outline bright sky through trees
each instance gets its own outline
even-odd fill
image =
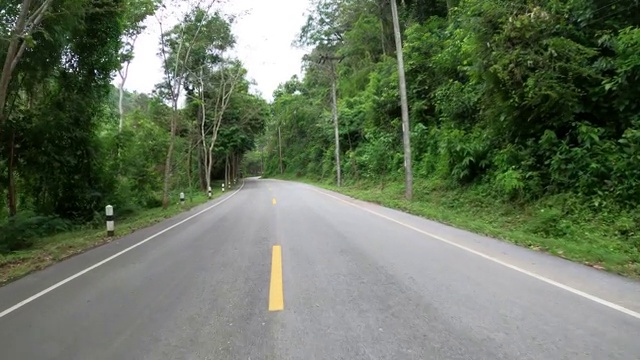
[[[273,1],[255,0],[236,0],[225,3],[223,9],[226,14],[240,14],[232,29],[237,39],[235,54],[245,65],[248,71],[248,77],[257,81],[252,91],[259,91],[265,98],[270,99],[278,84],[288,80],[292,75],[301,73],[301,59],[305,51],[291,47],[291,43],[305,21],[305,13],[309,6],[309,0],[277,0]],[[158,48],[159,29],[155,17],[149,17],[146,22],[148,27],[146,32],[139,37],[135,49],[135,57],[130,68],[130,74],[125,87],[129,91],[150,92],[155,84],[162,79],[161,59],[156,55]]]

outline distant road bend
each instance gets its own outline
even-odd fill
[[[299,183],[271,180],[247,179],[241,189],[191,211],[78,256],[0,288],[0,360],[61,359],[538,359],[640,359],[640,283],[440,224]]]

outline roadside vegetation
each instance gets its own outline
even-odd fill
[[[411,201],[404,199],[404,184],[402,179],[387,179],[377,182],[362,181],[355,183],[349,182],[338,188],[334,183],[333,179],[305,178],[289,174],[277,178],[304,182],[342,193],[358,199],[397,209],[459,228],[506,241],[537,251],[545,252],[599,269],[638,279],[640,279],[640,253],[634,243],[630,242],[624,231],[628,219],[620,218],[620,214],[599,214],[587,211],[580,211],[561,213],[555,199],[545,199],[531,204],[514,204],[492,197],[491,193],[482,188],[448,190],[436,189],[426,181],[417,178],[415,185],[416,198]]]
[[[411,127],[411,143],[414,180],[413,201],[404,200],[404,165],[398,74],[390,4],[381,0],[317,0],[306,24],[301,30],[298,43],[309,48],[304,78],[293,77],[276,91],[273,109],[275,115],[268,123],[262,147],[267,175],[303,179],[337,187],[336,170],[341,169],[342,192],[421,215],[629,276],[640,277],[640,105],[640,23],[638,3],[632,0],[410,0],[399,2]],[[332,113],[332,85],[337,83],[339,166]]]
[[[93,248],[110,242],[138,230],[172,217],[208,201],[208,196],[200,193],[186,200],[184,206],[177,203],[170,204],[166,209],[158,207],[136,211],[127,216],[116,218],[114,237],[107,237],[104,221],[62,228],[57,231],[46,231],[44,225],[36,223],[40,221],[50,227],[57,222],[51,219],[41,219],[36,216],[24,216],[15,220],[17,224],[10,230],[22,232],[10,232],[3,235],[8,239],[19,240],[28,239],[30,245],[20,250],[0,253],[0,285],[17,279],[34,271],[42,269],[55,263]],[[219,190],[212,193],[213,197],[219,197],[223,193]],[[18,223],[22,221],[27,223]]]
[[[231,183],[239,177],[244,154],[253,148],[269,114],[268,102],[250,92],[250,80],[242,63],[230,55],[236,41],[230,27],[233,15],[224,13],[221,3],[214,0],[183,1],[135,0],[61,0],[0,2],[0,63],[4,64],[0,78],[0,283],[110,240],[105,237],[105,205],[113,205],[115,213],[117,234],[122,235],[160,220],[207,200],[209,187],[219,193],[222,182]],[[128,92],[125,86],[137,39],[150,22],[163,31],[157,40],[158,55],[163,64],[164,78],[150,94]],[[181,192],[186,194],[186,207],[177,206]]]

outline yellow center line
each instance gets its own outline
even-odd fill
[[[280,311],[284,309],[283,281],[282,276],[282,257],[281,246],[275,245],[273,247],[272,258],[271,277],[269,297],[269,311]]]
[[[276,205],[276,200],[275,196],[272,200],[272,204],[275,205]]]

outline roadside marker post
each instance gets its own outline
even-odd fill
[[[107,236],[109,237],[113,237],[114,235],[114,225],[113,206],[109,205],[107,205],[105,209],[106,217]]]
[[[225,190],[225,185],[223,181],[222,186],[222,191],[224,194]]]
[[[182,205],[183,206],[185,202],[185,196],[184,192],[182,192],[179,194],[180,198],[180,205]]]
[[[212,197],[212,189],[210,185],[208,188],[208,198],[211,199]]]

